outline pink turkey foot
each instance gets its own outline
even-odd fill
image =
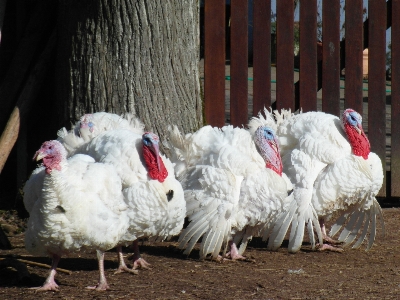
[[[151,264],[150,264],[147,262],[142,258],[138,258],[137,260],[133,259],[134,263],[133,261],[133,269],[135,270],[140,268],[147,269],[151,269]]]
[[[52,265],[50,273],[42,287],[37,287],[29,288],[38,291],[59,291],[59,287],[56,283],[54,279],[56,274],[56,268],[60,259],[60,257],[56,255],[53,255],[52,261]]]
[[[43,286],[39,287],[34,287],[29,289],[32,289],[36,291],[59,291],[59,287],[54,280],[54,279],[51,280],[47,279]]]
[[[104,252],[97,250],[97,254],[99,270],[100,275],[98,284],[94,286],[88,286],[87,289],[94,289],[100,291],[104,291],[108,289],[109,289],[109,287],[106,280],[104,272]]]
[[[123,273],[125,272],[133,274],[138,274],[138,271],[133,269],[128,268],[126,264],[125,263],[124,258],[122,252],[122,247],[120,246],[118,246],[117,249],[118,256],[119,266],[115,273],[113,274]]]
[[[326,230],[324,219],[320,219],[319,222],[322,234],[323,240],[325,242],[322,246],[319,244],[317,244],[317,249],[320,251],[326,251],[341,252],[345,251],[341,248],[336,246],[344,243],[341,242],[333,239],[327,235]]]
[[[343,243],[343,242],[333,239],[330,237],[326,235],[327,236],[323,236],[323,238],[324,242],[325,242],[331,245],[342,245]]]
[[[146,269],[150,269],[151,264],[148,263],[142,258],[141,257],[138,244],[138,240],[136,240],[132,243],[131,247],[134,253],[129,259],[133,260],[133,268],[131,269],[140,269],[138,268]]]
[[[124,272],[136,275],[140,273],[139,272],[133,268],[132,269],[126,266],[128,265],[125,264],[123,265],[119,265],[118,269],[116,270],[114,274],[124,273]]]
[[[342,248],[334,246],[335,245],[327,244],[323,244],[322,246],[319,244],[317,244],[317,250],[320,251],[326,251],[339,252],[343,252],[344,250]]]
[[[98,284],[94,286],[89,286],[85,288],[95,290],[100,291],[104,291],[109,289],[109,287],[107,283],[108,282],[99,282]]]
[[[249,260],[245,257],[239,254],[239,252],[236,245],[233,241],[230,241],[229,244],[230,248],[229,252],[226,253],[224,257],[219,256],[217,260],[220,261],[228,260],[235,261],[241,260],[242,261],[247,261]]]

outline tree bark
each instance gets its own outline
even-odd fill
[[[128,111],[135,114],[146,124],[146,130],[152,130],[162,136],[166,132],[168,124],[175,124],[185,132],[197,130],[203,124],[202,105],[198,65],[199,57],[199,21],[198,0],[139,0],[135,1],[123,0],[90,0],[85,1],[71,0],[60,0],[58,26],[59,39],[57,65],[57,101],[60,105],[59,110],[61,120],[68,126],[78,120],[84,113],[104,111],[120,114]]]

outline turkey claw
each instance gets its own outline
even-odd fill
[[[85,287],[88,289],[100,291],[105,291],[109,289],[109,287],[107,283],[100,283],[95,286],[91,286]]]
[[[140,258],[136,260],[135,260],[133,264],[133,268],[132,268],[133,270],[140,269],[149,269],[147,270],[151,269],[151,264],[147,263],[144,259]]]
[[[42,291],[59,291],[59,286],[54,282],[50,282],[52,283],[45,283],[43,286],[39,287],[34,287],[28,289],[35,290],[35,292]]]
[[[344,251],[344,249],[331,245],[327,244],[323,244],[322,247],[319,243],[318,245],[317,243],[316,248],[319,251],[325,251],[340,252],[340,253]]]
[[[324,236],[323,238],[324,242],[326,242],[331,245],[341,245],[345,243],[331,238],[327,236]]]
[[[137,275],[139,272],[133,268],[131,269],[125,266],[121,266],[113,273],[116,274],[127,272],[128,273]]]

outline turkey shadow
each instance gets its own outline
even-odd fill
[[[60,261],[57,268],[61,268],[66,269],[72,271],[87,271],[98,270],[98,265],[96,253],[83,252],[84,257],[71,257],[65,256],[61,257]],[[25,256],[21,257],[17,256],[13,256],[14,258],[19,259],[27,260],[32,262],[46,265],[51,266],[51,258],[43,256],[44,257],[36,256],[38,257],[32,256],[27,257]],[[105,270],[106,269],[118,268],[118,262],[108,259],[113,256],[117,259],[117,253],[111,250],[106,252],[104,263]],[[9,258],[9,255],[0,255],[0,259],[3,258]],[[76,254],[74,252],[71,256]],[[86,257],[90,255],[93,257]],[[46,269],[44,265],[42,268]],[[25,263],[28,265],[30,263]],[[48,270],[50,270],[49,266]]]
[[[139,242],[140,253],[158,257],[164,257],[168,258],[185,260],[189,258],[194,258],[199,256],[199,249],[193,249],[190,255],[185,255],[182,249],[178,248],[177,243],[171,242],[151,242],[147,241],[142,243]],[[123,252],[133,253],[131,249],[128,247],[124,249],[123,248]],[[130,259],[130,257],[127,258]]]
[[[21,264],[31,265],[44,270],[46,275],[42,276],[37,274],[34,270],[30,269],[27,275],[21,278],[21,271],[11,267],[4,267],[0,268],[0,287],[26,287],[26,288],[42,286],[47,277],[49,270],[50,272],[51,259],[48,257],[35,257],[0,255],[0,259],[21,259],[32,263],[21,261]],[[73,272],[86,271],[98,271],[97,255],[93,252],[93,257],[62,257],[57,267],[63,269]],[[106,256],[104,262],[104,270],[116,270],[118,267],[118,262],[106,259],[113,255],[117,258],[116,252],[106,252]],[[35,265],[35,263],[47,265],[48,267],[45,266]],[[92,254],[87,252],[83,254],[87,256]],[[62,283],[63,286],[68,286],[68,284]],[[56,277],[57,284],[60,284]],[[65,273],[59,271],[57,273]]]

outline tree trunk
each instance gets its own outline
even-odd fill
[[[197,0],[139,0],[135,1],[121,0],[60,0],[58,26],[59,40],[57,64],[57,101],[61,120],[68,126],[79,119],[83,113],[105,111],[120,114],[126,112],[135,113],[146,125],[146,129],[154,131],[162,137],[166,131],[168,124],[175,124],[185,132],[197,130],[203,124],[202,105],[198,65],[199,45],[199,13]]]

